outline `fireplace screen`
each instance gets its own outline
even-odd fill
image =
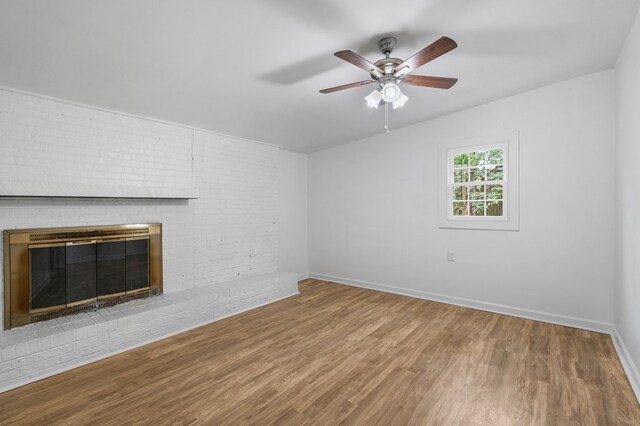
[[[127,225],[110,227],[41,229],[35,230],[5,231],[5,329],[40,320],[75,312],[80,309],[93,308],[128,300],[133,297],[141,297],[162,292],[161,224],[145,225]]]
[[[35,247],[29,250],[30,258],[31,297],[31,310],[34,311],[44,310],[55,307],[65,307],[66,278],[65,280],[66,252],[64,243],[57,245],[44,245],[40,247]]]
[[[72,306],[83,303],[96,300],[96,272],[97,268],[96,245],[96,241],[85,242],[76,242],[66,243],[66,302],[67,306]]]
[[[126,290],[125,259],[126,254],[125,249],[125,240],[117,240],[119,241],[103,242],[97,244],[97,296],[100,297],[112,294],[124,294]]]
[[[132,291],[148,287],[148,250],[148,239],[139,239],[137,240],[130,240],[126,242],[126,284],[127,291]]]

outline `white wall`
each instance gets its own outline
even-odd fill
[[[614,151],[615,125],[614,72],[604,71],[528,92],[378,136],[312,154],[309,160],[309,210],[310,272],[362,285],[382,284],[410,290],[410,294],[432,293],[584,319],[581,324],[598,328],[613,320],[614,232]],[[520,232],[439,229],[437,218],[438,142],[514,133],[520,131],[521,228]],[[457,262],[447,262],[447,250],[455,250]]]
[[[638,15],[616,66],[617,82],[618,135],[617,142],[617,200],[616,204],[617,220],[617,269],[615,295],[615,324],[626,345],[635,368],[636,387],[640,378],[637,369],[640,365],[640,209],[640,168],[638,161],[640,154],[640,16]]]
[[[278,147],[204,132],[184,127],[8,91],[0,89],[0,195],[94,196],[186,196],[199,193],[198,200],[51,198],[0,198],[0,229],[154,222],[163,222],[164,285],[167,292],[275,271],[278,267],[278,208],[279,204],[278,175],[281,163]],[[296,233],[287,232],[283,239],[287,246],[306,245],[306,235],[299,236],[299,224],[306,221],[306,211],[293,210],[283,222],[283,229],[296,229]],[[300,242],[286,242],[287,237],[300,238]],[[4,277],[0,264],[0,281]]]
[[[290,271],[297,272],[301,278],[306,277],[309,271],[308,260],[308,240],[307,236],[308,230],[307,216],[308,194],[308,156],[283,150],[279,152],[279,171],[278,188],[279,194],[278,215],[279,219],[278,240],[278,269],[282,271]]]

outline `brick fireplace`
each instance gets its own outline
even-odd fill
[[[162,223],[162,295],[140,298],[95,310],[91,309],[0,331],[0,392],[98,359],[292,295],[297,293],[297,274],[279,272],[279,207],[288,205],[289,195],[280,190],[280,161],[291,162],[276,146],[239,139],[200,130],[0,89],[0,132],[5,149],[0,157],[0,230],[83,226],[95,228],[99,225],[131,223]],[[4,305],[6,287],[10,284],[3,267],[1,273],[0,307]],[[306,210],[285,210],[306,218]],[[73,259],[81,261],[89,250]],[[299,174],[299,180],[306,179],[306,171]],[[6,248],[0,243],[1,259]],[[77,295],[80,303],[86,296]]]

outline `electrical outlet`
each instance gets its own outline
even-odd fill
[[[455,262],[455,253],[453,251],[449,250],[447,253],[447,260],[450,262]]]

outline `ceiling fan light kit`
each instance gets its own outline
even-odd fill
[[[445,89],[448,89],[458,82],[456,78],[435,77],[430,76],[408,75],[419,67],[456,48],[458,43],[447,37],[443,37],[423,49],[405,61],[390,56],[397,43],[397,39],[393,37],[384,37],[379,41],[378,48],[386,56],[373,64],[353,51],[347,50],[336,52],[334,55],[370,73],[371,80],[367,80],[320,90],[320,93],[326,94],[374,83],[379,87],[365,97],[368,106],[376,109],[384,102],[385,110],[390,103],[394,109],[402,107],[409,99],[401,90],[399,85],[407,85]],[[388,133],[388,121],[384,126]],[[385,114],[385,121],[389,116]]]
[[[381,88],[382,99],[386,102],[393,102],[397,100],[400,96],[401,92],[399,88],[396,84],[392,83],[387,83]]]
[[[392,103],[394,109],[396,109],[402,107],[407,102],[409,98],[404,94],[400,92],[400,96],[398,96],[396,100]]]
[[[384,104],[392,104],[393,108],[396,109],[402,107],[409,99],[400,89],[397,84],[390,82],[377,89],[373,90],[369,95],[365,97],[368,106],[377,109],[384,100]]]
[[[364,98],[367,102],[368,106],[377,109],[379,106],[382,100],[382,96],[379,90],[377,89],[372,91],[369,95]]]

